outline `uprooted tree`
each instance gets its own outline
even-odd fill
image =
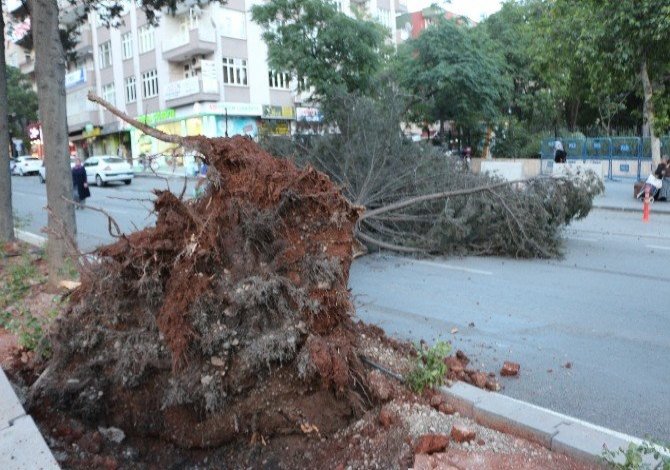
[[[49,338],[52,349],[49,365],[31,388],[31,399],[45,402],[91,422],[122,427],[127,433],[156,436],[187,448],[216,446],[240,437],[301,433],[307,424],[330,434],[370,407],[376,400],[360,356],[360,336],[352,319],[353,309],[347,286],[357,224],[364,218],[363,207],[351,202],[326,175],[309,166],[300,168],[288,159],[277,159],[244,137],[212,138],[169,136],[129,118],[98,97],[90,97],[147,134],[198,151],[210,166],[208,188],[202,197],[187,202],[167,191],[156,191],[156,225],[128,235],[118,234],[116,242],[98,249],[95,262],[83,258],[81,284],[71,295],[68,310],[59,318]],[[412,200],[396,201],[396,206],[413,205]]]
[[[556,257],[561,251],[561,229],[575,219],[585,217],[591,209],[593,198],[604,189],[602,181],[593,174],[585,173],[576,178],[537,178],[514,183],[469,171],[460,160],[446,157],[429,145],[418,145],[405,138],[400,131],[407,100],[391,87],[379,90],[378,97],[344,93],[337,93],[325,100],[323,104],[325,118],[336,125],[338,132],[301,139],[269,138],[262,142],[271,153],[295,160],[300,164],[310,164],[329,175],[341,188],[346,198],[367,209],[356,224],[356,237],[368,245],[404,252],[460,254],[500,255],[518,257]]]

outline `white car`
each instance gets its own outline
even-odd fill
[[[46,168],[44,163],[44,161],[39,169],[39,179],[42,184],[45,184],[46,180]],[[75,160],[74,158],[70,158],[70,166],[72,169],[75,165]]]
[[[131,184],[134,174],[133,170],[130,164],[123,159],[115,156],[94,156],[87,159],[83,164],[86,170],[87,175],[87,179],[90,184],[94,182],[98,186],[102,186],[111,181],[122,181],[127,185]]]
[[[23,176],[33,173],[39,173],[39,170],[42,164],[42,160],[38,158],[30,156],[20,156],[16,158],[16,161],[11,174]]]

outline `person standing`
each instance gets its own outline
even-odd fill
[[[75,165],[72,169],[73,191],[73,195],[74,201],[80,203],[74,208],[79,209],[84,208],[86,198],[90,197],[90,191],[88,187],[86,171],[79,158],[75,158]]]
[[[555,156],[554,161],[557,163],[566,163],[567,159],[567,154],[564,150],[564,149],[563,145],[561,141],[557,139],[555,142],[554,146],[555,152]]]

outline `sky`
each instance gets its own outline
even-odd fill
[[[466,16],[476,21],[480,21],[484,17],[496,12],[501,8],[502,0],[453,0],[449,3],[438,0],[407,0],[408,12],[416,11],[429,6],[434,3],[449,11]]]

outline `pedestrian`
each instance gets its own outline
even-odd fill
[[[567,154],[564,150],[564,149],[563,145],[561,141],[557,139],[554,144],[555,153],[555,157],[554,159],[555,163],[566,163],[567,159]]]
[[[82,164],[80,158],[75,158],[75,165],[72,169],[73,193],[73,200],[78,203],[75,207],[77,209],[84,209],[86,198],[90,197],[90,191],[88,187],[87,176],[85,168]]]

